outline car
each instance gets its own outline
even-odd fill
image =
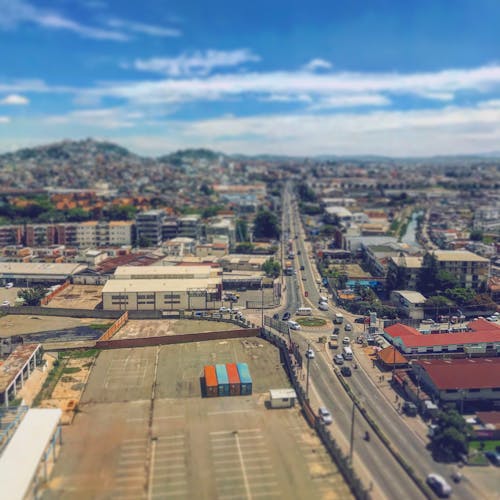
[[[350,345],[350,338],[348,337],[344,337],[342,343],[347,346]]]
[[[226,307],[223,306],[219,308],[219,312],[221,313],[225,313],[230,311],[230,309]]]
[[[320,302],[318,306],[318,309],[324,311],[328,311],[328,304],[325,302]]]
[[[7,289],[13,288],[14,284],[15,283],[9,282],[5,285],[6,290]]]
[[[452,488],[442,476],[438,474],[432,473],[427,475],[426,482],[436,494],[437,496],[442,497],[449,497],[452,492]]]
[[[306,358],[313,359],[315,358],[315,354],[313,350],[310,348],[308,349],[307,349],[305,354]]]
[[[431,319],[425,319],[421,321],[422,324],[431,325],[435,323],[435,321]]]
[[[352,375],[352,371],[351,371],[350,367],[346,366],[342,366],[340,371],[342,375],[347,377]]]
[[[320,407],[318,410],[319,415],[322,422],[326,425],[330,425],[333,421],[331,413],[324,407]]]
[[[4,300],[1,305],[3,306],[1,307],[8,307],[10,306],[10,302],[8,300]]]
[[[279,320],[279,315],[278,313],[274,313],[273,315],[273,319],[275,320]]]
[[[333,359],[333,362],[338,365],[343,365],[344,363],[344,359],[342,355],[340,354],[336,354]]]
[[[293,330],[299,330],[301,329],[301,325],[298,323],[292,320],[289,320],[288,323],[289,328]]]
[[[308,278],[304,275],[302,275],[302,279],[301,277],[302,281],[306,281],[307,279]]]
[[[291,313],[287,311],[283,314],[282,319],[284,321],[286,321],[290,319],[291,315]]]
[[[418,412],[418,410],[417,406],[413,403],[409,401],[405,401],[402,408],[405,414],[409,416],[416,416]]]
[[[339,327],[335,327],[333,331],[333,334],[338,335],[340,333],[340,329]]]
[[[496,451],[486,451],[484,454],[491,462],[493,464],[496,466],[500,466],[500,452]]]
[[[300,269],[302,271],[305,269],[303,264],[302,266],[301,264]]]
[[[354,322],[358,324],[364,324],[365,320],[365,318],[363,317],[358,317],[360,318],[355,318]]]
[[[345,326],[345,331],[347,332],[352,331],[352,326],[348,323],[346,323]]]

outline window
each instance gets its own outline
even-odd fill
[[[480,392],[481,389],[473,388],[475,389],[469,389],[469,391],[467,392],[472,393],[476,393]]]
[[[456,389],[448,389],[447,388],[446,393],[456,393],[459,391]]]

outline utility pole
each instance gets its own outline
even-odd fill
[[[352,467],[353,459],[354,437],[355,416],[355,409],[356,407],[354,401],[352,406],[351,423],[350,444],[349,459]]]
[[[311,356],[307,355],[307,369],[306,388],[306,398],[309,402],[308,389],[309,391],[309,383],[310,365],[310,357]],[[310,343],[308,343],[307,351],[308,350],[309,352],[310,347]]]
[[[261,325],[262,331],[264,328],[264,296],[263,279],[261,279]]]

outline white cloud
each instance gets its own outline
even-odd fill
[[[466,91],[478,93],[487,92],[500,88],[500,64],[459,70],[444,70],[432,73],[369,73],[335,72],[324,74],[318,74],[301,71],[294,72],[238,73],[179,78],[172,78],[124,83],[110,83],[87,91],[94,95],[116,97],[136,103],[166,103],[213,99],[220,99],[247,94],[255,94],[262,97],[276,95],[281,96],[308,95],[317,99],[350,95],[383,94],[389,97],[393,95],[404,95],[425,96],[429,99],[444,101],[449,100],[458,91]],[[207,73],[215,67],[226,65],[236,65],[255,57],[246,51],[230,53],[212,51],[195,57],[181,56],[177,58],[141,60],[136,61],[136,67],[140,69],[166,73],[172,76],[182,76],[192,72]]]
[[[177,77],[193,75],[207,75],[215,68],[238,66],[248,62],[258,62],[261,58],[247,49],[238,49],[230,51],[208,50],[203,52],[199,51],[189,54],[185,53],[176,57],[168,58],[164,58],[138,59],[134,61],[133,67],[138,70],[164,74],[173,77]]]
[[[108,21],[108,25],[113,28],[124,29],[129,31],[156,37],[178,37],[182,35],[182,32],[176,28],[159,26],[136,22],[133,22],[115,18]]]
[[[42,120],[45,125],[67,125],[82,126],[109,129],[131,128],[137,125],[137,121],[144,117],[143,112],[127,110],[120,108],[103,108],[101,109],[93,109],[73,111],[62,115],[55,115],[47,116]]]
[[[365,107],[370,106],[387,106],[391,104],[391,101],[383,95],[379,94],[357,94],[349,95],[339,95],[322,99],[309,107],[309,110],[321,110],[333,108]]]
[[[5,97],[1,99],[0,100],[0,105],[25,105],[29,104],[29,99],[21,95],[17,94],[10,94]]]
[[[43,9],[22,0],[0,0],[0,11],[2,14],[0,17],[0,27],[6,29],[13,28],[22,23],[32,23],[42,27],[50,29],[70,31],[84,37],[101,40],[126,41],[129,37],[123,33],[119,32],[85,25],[63,16],[56,12]]]
[[[10,118],[6,116],[0,116],[0,124],[6,124],[10,122]]]
[[[316,58],[310,61],[305,65],[303,67],[304,70],[310,72],[315,72],[313,71],[324,69],[322,70],[327,70],[332,68],[332,64],[324,59]]]
[[[307,94],[299,94],[295,95],[289,94],[270,94],[272,95],[261,97],[259,100],[263,102],[293,102],[312,103],[312,98]]]

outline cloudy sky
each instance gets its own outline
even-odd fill
[[[90,137],[113,140],[141,154],[156,155],[187,147],[208,147],[229,153],[310,155],[323,154],[375,154],[410,156],[500,151],[500,1],[496,0],[281,0],[242,2],[222,0],[187,0],[172,2],[165,0],[0,0],[0,152],[61,139]]]

